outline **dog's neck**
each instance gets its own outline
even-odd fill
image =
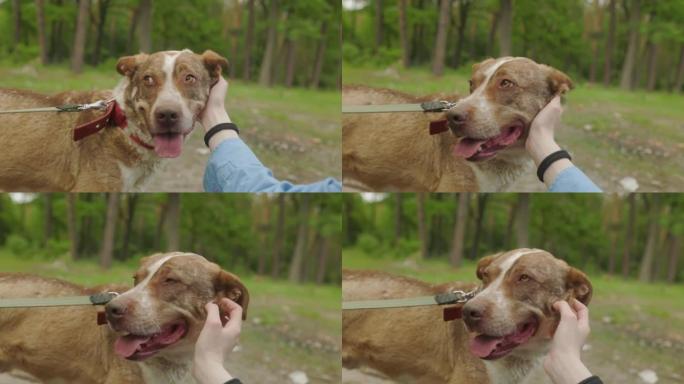
[[[504,190],[516,181],[517,178],[531,170],[533,163],[523,147],[519,148],[510,148],[500,153],[493,159],[481,162],[468,162],[476,177],[480,191],[485,192],[499,192]]]
[[[525,384],[530,376],[534,376],[533,373],[542,366],[543,355],[524,357],[510,355],[500,359],[491,361],[483,360],[491,384]]]
[[[156,356],[139,363],[145,384],[165,384],[169,383],[188,384],[195,384],[196,382],[192,375],[192,364],[187,357],[181,360],[171,359],[159,356]]]

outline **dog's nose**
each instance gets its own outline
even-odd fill
[[[155,116],[156,120],[159,125],[169,127],[167,126],[172,126],[176,124],[179,118],[179,114],[176,110],[168,109],[161,109],[156,111]]]
[[[468,326],[473,326],[477,324],[484,317],[483,313],[484,313],[483,309],[478,305],[473,305],[469,303],[462,308],[463,319]]]
[[[447,112],[447,118],[449,122],[453,125],[461,125],[465,123],[467,119],[467,113],[462,111],[452,110],[451,110]]]
[[[111,301],[105,306],[105,310],[108,317],[112,319],[115,319],[123,317],[127,311],[127,307],[124,303],[115,301]]]

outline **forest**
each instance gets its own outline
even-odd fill
[[[61,259],[70,261],[91,260],[106,269],[117,263],[137,263],[138,258],[152,253],[176,250],[198,253],[233,271],[288,280],[293,283],[338,284],[340,276],[341,207],[343,198],[339,195],[311,194],[290,195],[214,194],[0,194],[0,257],[30,258],[37,262],[49,262]]]
[[[684,282],[684,265],[682,261],[684,230],[684,197],[680,194],[603,194],[595,195],[573,194],[462,194],[349,194],[344,196],[343,219],[343,247],[360,251],[369,258],[433,260],[448,261],[452,267],[460,267],[465,260],[476,260],[488,254],[520,247],[542,248],[590,273],[636,278],[643,282]]]
[[[279,0],[83,0],[0,0],[0,64],[15,64],[68,65],[74,73],[81,73],[87,66],[107,68],[112,71],[117,57],[138,53],[189,48],[198,53],[210,48],[230,60],[230,77],[257,82],[264,86],[281,85],[286,87],[337,88],[340,82],[340,38],[337,26],[340,15],[340,2],[336,0],[285,1]]]
[[[429,67],[434,75],[443,75],[445,68],[459,68],[489,57],[522,56],[562,69],[574,79],[606,85],[614,85],[626,90],[642,89],[681,92],[684,79],[684,2],[676,0],[574,0],[552,1],[522,0],[344,0],[343,25],[343,55],[345,62],[357,65],[372,63],[381,67],[397,62],[403,67]]]

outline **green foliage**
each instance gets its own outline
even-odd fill
[[[6,238],[4,246],[11,252],[18,255],[25,255],[31,251],[32,247],[28,240],[22,236],[18,234],[9,234]]]

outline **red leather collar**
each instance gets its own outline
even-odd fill
[[[74,130],[73,135],[73,141],[79,141],[86,137],[96,133],[108,126],[115,126],[122,129],[127,127],[127,120],[123,111],[116,101],[112,101],[108,106],[104,114],[94,120],[85,123],[77,126]],[[141,138],[134,134],[133,133],[130,137],[135,143],[147,149],[151,150],[155,147],[144,142]]]

